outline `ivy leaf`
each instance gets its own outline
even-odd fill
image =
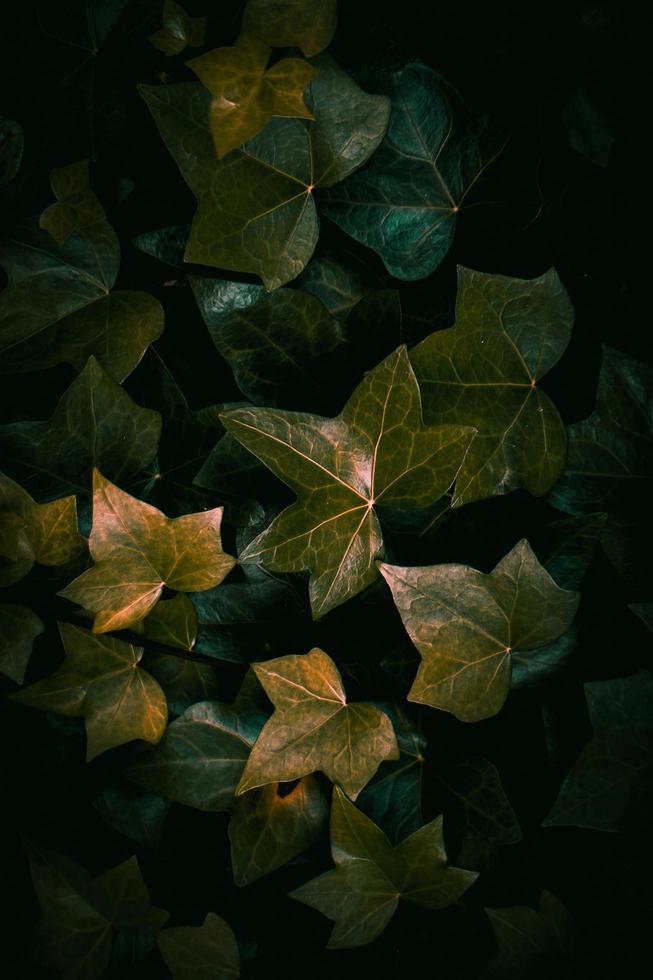
[[[391,721],[385,713],[372,705],[360,703],[348,704],[340,675],[331,658],[317,647],[305,655],[284,657],[256,664],[252,668],[276,710],[264,726],[248,759],[237,789],[237,795],[272,782],[288,782],[321,769],[332,782],[339,784],[351,798],[355,798],[385,759],[400,757]]]
[[[235,792],[248,756],[264,720],[254,712],[238,712],[232,707],[215,702],[202,702],[191,707],[170,724],[163,737],[155,749],[144,749],[137,754],[126,773],[129,778],[145,789],[179,803],[204,811],[226,811],[233,805]]]
[[[459,267],[455,327],[432,334],[410,353],[422,394],[425,418],[432,424],[454,423],[475,426],[479,431],[457,480],[452,507],[524,487],[537,497],[549,490],[564,468],[567,441],[564,425],[549,397],[535,385],[557,362],[569,343],[574,309],[554,269],[538,278],[527,280],[482,273]]]
[[[92,356],[86,367],[62,396],[50,421],[26,421],[0,426],[0,448],[7,468],[40,499],[72,492],[88,495],[93,467],[101,468],[112,479],[125,482],[137,474],[155,455],[161,431],[161,416],[156,412],[137,406],[122,388],[111,379]]]
[[[73,232],[97,223],[105,219],[105,213],[99,200],[89,185],[89,161],[86,159],[51,171],[50,178],[52,190],[58,202],[49,206],[40,216],[39,227],[49,232],[59,246],[63,245]]]
[[[339,788],[335,786],[331,814],[331,847],[336,869],[320,876],[291,893],[292,897],[318,910],[333,920],[335,925],[328,944],[328,948],[351,948],[372,942],[385,928],[396,910],[399,898],[428,909],[442,909],[454,904],[477,878],[476,873],[447,866],[443,837],[441,816],[431,821],[394,848],[379,828],[350,802]]]
[[[150,898],[135,857],[92,879],[83,868],[66,858],[30,842],[28,850],[32,879],[42,912],[33,940],[32,954],[36,961],[61,973],[66,980],[94,980],[102,975],[109,963],[115,930],[131,930],[142,933],[156,932],[166,922],[168,913],[151,905]]]
[[[13,695],[14,700],[40,710],[50,711],[70,717],[83,717],[86,723],[87,745],[87,762],[111,748],[136,739],[155,743],[164,735],[167,719],[166,697],[158,684],[140,665],[143,649],[110,637],[98,637],[83,629],[69,624],[60,624],[59,628],[66,655],[64,662],[52,675]]]
[[[599,543],[601,533],[605,526],[607,517],[606,513],[594,513],[585,517],[569,518],[552,522],[545,527],[547,546],[543,565],[562,589],[577,589],[581,584]]]
[[[243,30],[252,35],[260,38],[273,47],[299,47],[306,57],[313,57],[329,45],[335,32],[337,20],[337,0],[252,0],[248,0],[243,16]]]
[[[4,604],[0,605],[0,672],[19,684],[23,683],[27,666],[31,655],[34,640],[44,632],[45,627],[39,618],[29,608],[15,604]]]
[[[558,898],[547,891],[542,891],[537,909],[521,906],[485,909],[492,926],[498,948],[498,954],[482,976],[489,978],[497,977],[503,980],[534,980],[546,976],[569,976],[569,960],[573,951],[574,932],[570,913]]]
[[[653,675],[643,670],[629,677],[584,684],[586,701],[595,735],[581,752],[565,781],[553,806],[542,824],[547,827],[570,825],[611,832],[623,832],[634,827],[647,827],[653,812],[653,728],[651,709],[653,705]]]
[[[158,601],[152,610],[142,623],[143,631],[148,638],[163,644],[185,650],[191,650],[195,644],[197,636],[198,624],[197,612],[192,601],[187,595],[180,593],[171,599]]]
[[[76,500],[73,495],[43,504],[37,504],[25,490],[0,471],[0,585],[10,585],[27,575],[35,562],[47,566],[63,565],[82,555],[86,548],[86,542],[79,532],[77,522]]]
[[[222,551],[220,535],[222,508],[170,519],[155,508],[122,491],[94,469],[93,480],[93,520],[89,544],[90,553],[96,564],[72,582],[59,594],[96,613],[92,631],[99,633],[130,627],[145,618],[155,605],[165,586],[178,591],[201,591],[219,584],[234,566],[236,560]]]
[[[653,632],[653,601],[636,603],[629,604],[628,608],[634,613],[651,632]]]
[[[10,183],[17,175],[23,155],[24,140],[22,127],[16,122],[0,115],[0,188]]]
[[[497,153],[496,149],[484,146],[483,123],[466,129],[466,112],[457,92],[430,68],[420,63],[409,63],[398,71],[376,73],[368,80],[372,89],[389,97],[391,102],[390,121],[386,137],[367,168],[323,196],[322,207],[324,213],[348,234],[377,252],[392,275],[403,280],[415,280],[429,275],[440,265],[452,244],[457,217],[469,192]]]
[[[114,232],[105,220],[72,232],[60,246],[48,234],[27,221],[19,227],[15,236],[0,243],[0,262],[8,275],[8,284],[0,295],[0,351],[2,355],[2,372],[22,372],[51,367],[65,361],[80,372],[90,356],[94,354],[114,380],[121,381],[137,366],[146,348],[163,332],[164,315],[161,303],[145,292],[129,290],[111,290],[116,280],[120,259],[119,244]]]
[[[579,594],[559,588],[537,560],[526,540],[521,540],[488,575],[463,565],[454,564],[411,568],[380,564],[380,569],[389,586],[407,632],[423,658],[408,698],[450,712],[462,721],[476,721],[495,715],[505,703],[510,686],[512,653],[536,650],[561,636],[571,624],[578,606]]]
[[[362,590],[378,576],[374,560],[382,551],[382,535],[374,506],[424,506],[442,495],[452,482],[462,462],[474,430],[456,425],[425,428],[422,423],[419,391],[404,348],[399,348],[365,377],[336,419],[269,409],[238,409],[222,414],[224,426],[298,494],[298,501],[285,511],[239,555],[241,561],[256,561],[275,571],[311,570],[310,593],[313,614],[316,619]]]
[[[172,975],[172,980],[202,980],[208,978],[212,980],[229,980],[240,976],[240,957],[237,943],[231,927],[220,917],[214,913],[208,913],[201,927],[174,927],[163,930],[157,936],[157,943],[165,963]]]
[[[347,346],[343,329],[316,297],[295,289],[279,289],[270,295],[263,287],[220,280],[191,277],[191,286],[210,335],[218,351],[230,365],[239,388],[248,399],[257,404],[296,408],[327,401],[332,389],[325,381],[335,370],[341,369]]]
[[[319,249],[296,281],[296,285],[304,291],[316,296],[336,319],[344,320],[350,311],[358,303],[365,293],[365,289],[360,273],[327,254],[320,254]]]
[[[120,833],[144,847],[158,847],[164,820],[170,808],[170,802],[158,796],[144,792],[135,786],[118,784],[105,784],[100,793],[93,801],[94,806],[106,823]]]
[[[314,118],[304,102],[303,94],[306,87],[317,73],[317,69],[305,60],[286,57],[267,69],[272,47],[261,40],[243,33],[237,40],[234,47],[217,48],[186,63],[212,95],[209,113],[209,124],[218,157],[222,157],[256,136],[273,117]]]
[[[318,220],[312,189],[336,183],[365,162],[375,150],[385,133],[389,109],[386,98],[365,93],[324,54],[315,63],[319,73],[309,86],[307,104],[316,121],[274,118],[256,138],[221,160],[217,160],[209,126],[210,94],[199,82],[140,88],[161,134],[199,204],[185,252],[186,261],[258,274],[268,289],[274,289],[297,276],[311,257],[318,237]]]
[[[162,27],[147,38],[153,46],[167,56],[172,56],[180,53],[187,47],[201,47],[204,43],[206,17],[190,17],[184,8],[173,0],[164,0],[162,14]]]
[[[455,828],[455,834],[462,842],[469,836],[493,847],[514,843],[522,839],[521,827],[503,788],[499,773],[494,765],[483,757],[471,757],[449,768],[440,779],[447,793],[445,812],[448,826]]]
[[[237,799],[230,818],[228,832],[231,845],[231,860],[235,884],[241,887],[259,879],[287,863],[314,843],[327,819],[328,807],[322,791],[313,776],[309,775],[302,778],[290,789],[275,783],[250,791]]]

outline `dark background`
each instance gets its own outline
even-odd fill
[[[351,73],[416,56],[456,85],[474,113],[486,114],[510,139],[482,182],[445,262],[430,278],[409,285],[389,279],[378,259],[323,220],[321,243],[335,252],[344,249],[380,284],[400,288],[405,320],[386,350],[381,340],[374,364],[403,339],[410,343],[453,320],[456,265],[530,278],[555,265],[575,304],[576,322],[571,347],[544,384],[569,424],[592,411],[602,342],[642,359],[650,358],[651,166],[650,10],[619,3],[485,3],[343,0],[332,55]],[[428,709],[416,709],[429,737],[429,765],[436,770],[450,760],[479,751],[495,762],[524,831],[524,842],[500,849],[494,865],[470,891],[465,907],[433,915],[405,905],[374,945],[347,952],[325,952],[330,922],[284,895],[328,866],[325,845],[241,891],[231,881],[225,817],[172,806],[159,852],[137,852],[155,904],[172,911],[171,924],[198,924],[209,909],[226,917],[241,943],[244,977],[428,977],[475,978],[493,951],[491,930],[481,911],[483,905],[534,904],[542,887],[551,890],[573,911],[579,936],[573,977],[631,978],[650,973],[650,834],[615,835],[572,829],[539,829],[564,774],[590,732],[582,694],[582,681],[627,674],[639,665],[650,667],[650,637],[625,604],[650,597],[625,584],[600,553],[583,583],[579,649],[563,674],[534,691],[513,695],[498,717],[469,728]],[[49,170],[88,156],[92,161],[92,182],[121,240],[123,259],[118,285],[149,290],[165,304],[166,332],[157,347],[195,407],[240,397],[229,370],[211,344],[183,274],[136,250],[130,241],[141,232],[189,221],[195,204],[135,90],[136,83],[190,77],[182,55],[168,60],[144,40],[160,24],[159,2],[129,1],[115,29],[96,54],[85,27],[84,2],[22,3],[4,15],[0,113],[21,122],[26,137],[24,165],[1,214],[5,226],[50,204]],[[102,822],[91,800],[128,757],[127,747],[85,765],[83,730],[4,702],[2,711],[3,807],[11,820],[2,837],[9,977],[48,977],[50,973],[20,965],[38,911],[18,835],[23,832],[98,872],[134,854],[134,845]],[[303,623],[276,639],[275,656],[323,645],[341,668],[350,699],[400,699],[402,686],[378,668],[379,651],[406,641],[394,609],[361,596],[315,624]],[[487,570],[522,536],[536,537],[557,512],[520,492],[464,509],[438,540],[437,551],[398,536],[395,557],[405,564],[456,560]],[[572,92],[582,85],[609,121],[616,137],[608,168],[596,166],[571,149],[563,117]],[[63,367],[3,381],[0,400],[3,421],[48,417],[73,374]],[[190,13],[210,15],[208,47],[234,43],[242,3],[185,3]],[[40,639],[28,680],[61,656],[50,631]],[[160,976],[154,956],[141,964],[117,963],[115,977]],[[544,716],[562,742],[558,769],[546,763]],[[426,770],[424,818],[440,813],[436,781]],[[243,672],[220,664],[226,698]],[[137,370],[125,387],[143,393]]]

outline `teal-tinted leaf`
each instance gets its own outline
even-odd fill
[[[0,607],[0,672],[20,684],[24,681],[25,672],[31,655],[34,639],[44,632],[44,625],[32,610],[24,606],[2,603]]]
[[[585,517],[569,518],[552,522],[546,526],[546,545],[544,566],[562,589],[578,589],[599,543],[601,533],[606,523],[607,517],[606,513],[596,513]]]
[[[199,82],[157,87],[141,86],[141,92],[152,113],[163,138],[199,203],[185,252],[185,260],[259,275],[270,290],[298,276],[312,255],[318,236],[318,219],[312,192],[315,187],[337,183],[367,160],[381,141],[387,124],[388,106],[385,97],[367,95],[325,55],[315,61],[319,73],[308,89],[307,103],[316,121],[274,118],[262,133],[242,147],[218,161],[209,127],[210,94]]]
[[[629,604],[629,609],[634,612],[649,630],[653,633],[653,601],[647,602],[635,603]]]
[[[485,909],[492,926],[498,948],[498,954],[483,973],[483,978],[502,980],[541,980],[546,977],[570,977],[574,940],[573,920],[568,910],[552,893],[542,891],[537,909],[524,906]]]
[[[92,468],[99,467],[106,476],[118,482],[127,483],[154,458],[160,437],[161,417],[157,412],[138,407],[122,388],[111,379],[92,356],[84,369],[62,396],[50,420],[42,422],[26,421],[0,426],[0,448],[7,468],[38,500],[74,492],[87,496],[90,492]]]
[[[22,128],[17,122],[0,115],[0,188],[9,183],[17,175],[22,158],[24,141]]]
[[[535,279],[527,280],[482,273],[459,267],[455,327],[435,332],[411,351],[411,359],[422,393],[425,419],[432,424],[458,424],[474,426],[478,432],[456,483],[453,507],[525,486],[536,497],[548,491],[564,468],[567,439],[564,426],[553,403],[536,384],[558,361],[569,342],[574,314],[572,304],[554,269]]]
[[[132,244],[143,252],[173,267],[183,267],[185,249],[190,230],[190,224],[181,224],[141,233],[132,239]]]
[[[513,654],[512,661],[511,689],[515,690],[539,684],[548,677],[562,668],[568,658],[576,647],[578,640],[578,630],[572,625],[563,635],[551,643],[528,652],[524,654],[518,653]]]
[[[170,807],[169,801],[128,784],[109,784],[105,785],[92,803],[106,822],[117,831],[143,847],[156,847],[159,843],[163,823]]]
[[[572,94],[565,109],[564,121],[572,148],[597,166],[607,167],[615,139],[614,130],[606,116],[583,87],[578,87]]]
[[[390,273],[400,279],[413,280],[427,276],[440,265],[452,244],[457,217],[471,189],[496,154],[497,149],[486,147],[482,123],[469,127],[464,107],[456,91],[430,68],[420,63],[411,63],[396,72],[377,72],[369,81],[370,88],[390,97],[392,108],[387,136],[368,166],[336,189],[320,195],[320,205],[324,213],[349,234],[378,253]]]
[[[184,8],[173,0],[164,0],[162,14],[162,27],[147,38],[151,44],[158,50],[168,56],[172,56],[181,53],[187,46],[200,47],[204,44],[204,38],[206,23],[206,17],[190,17]]]
[[[330,387],[327,380],[348,355],[343,329],[315,296],[292,289],[280,289],[269,295],[263,287],[212,279],[191,278],[191,286],[215,346],[231,367],[240,390],[253,403],[291,408],[318,408],[329,402]]]
[[[331,314],[338,319],[343,319],[362,297],[365,291],[361,276],[354,269],[327,255],[320,255],[319,249],[294,283],[303,290],[316,296]]]

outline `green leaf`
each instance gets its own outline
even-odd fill
[[[349,948],[370,943],[384,930],[396,910],[399,898],[428,909],[443,909],[455,903],[477,878],[476,873],[448,867],[442,832],[442,816],[431,821],[394,848],[379,828],[350,802],[339,788],[335,786],[331,814],[331,847],[336,869],[320,876],[291,893],[292,897],[318,910],[333,920],[335,924],[328,944],[329,948]]]
[[[522,836],[520,825],[503,788],[499,773],[494,765],[485,758],[474,756],[448,768],[441,780],[447,792],[447,797],[444,814],[447,820],[447,825],[455,828],[455,834],[462,839],[469,836],[483,841],[494,847],[517,842]]]
[[[51,367],[65,361],[80,372],[92,354],[96,357],[110,376],[120,382],[137,366],[146,348],[163,332],[164,316],[160,303],[146,292],[127,290],[110,291],[116,280],[120,259],[119,244],[114,232],[105,220],[73,231],[59,247],[47,233],[26,222],[20,226],[15,237],[0,243],[0,261],[8,276],[8,284],[0,295],[0,352],[2,356],[2,372],[22,372]]]
[[[198,623],[197,613],[191,599],[186,595],[181,593],[169,600],[159,600],[143,622],[143,627],[145,635],[156,642],[186,650],[191,650],[195,644],[197,635]]]
[[[335,319],[345,319],[348,313],[363,297],[365,290],[361,277],[356,270],[327,254],[320,254],[319,249],[296,281],[295,285],[317,297]]]
[[[172,980],[228,980],[240,976],[240,957],[237,942],[229,925],[220,917],[213,913],[208,913],[201,927],[177,927],[165,929],[157,935],[157,943],[162,956],[172,975]]]
[[[166,697],[158,684],[140,665],[143,649],[110,637],[98,637],[79,627],[63,623],[59,627],[66,655],[63,664],[50,676],[13,695],[13,700],[44,711],[50,711],[70,717],[83,717],[86,723],[87,745],[87,762],[111,748],[136,739],[156,743],[164,735],[167,719]]]
[[[595,735],[581,752],[565,781],[553,806],[542,824],[547,827],[570,825],[611,832],[624,832],[633,828],[647,828],[653,813],[653,714],[653,674],[641,671],[629,677],[584,684],[587,704]]]
[[[63,245],[73,232],[105,220],[105,213],[99,200],[89,186],[89,161],[86,159],[62,168],[53,169],[50,176],[52,190],[58,202],[48,207],[40,216],[39,227],[49,232],[59,246]]]
[[[535,384],[558,362],[570,339],[574,309],[554,269],[535,279],[527,280],[487,274],[459,267],[455,327],[433,333],[410,353],[423,398],[425,420],[432,424],[459,424],[475,426],[479,431],[458,477],[452,507],[524,487],[537,497],[549,490],[564,468],[567,441],[564,426],[553,403]]]
[[[512,654],[511,690],[517,690],[527,688],[538,684],[562,668],[577,646],[579,634],[578,629],[572,625],[563,635],[551,643],[524,654],[517,652]]]
[[[156,87],[141,86],[140,90],[151,111],[162,137],[199,203],[185,252],[186,261],[260,275],[267,289],[274,289],[297,276],[311,257],[318,237],[318,219],[312,192],[314,187],[332,185],[363,164],[379,145],[387,126],[388,106],[386,98],[366,94],[325,55],[314,62],[319,71],[308,90],[307,103],[316,121],[274,118],[258,136],[220,161],[216,157],[209,125],[210,94],[199,82]]]
[[[313,776],[309,775],[299,780],[288,792],[282,784],[274,783],[248,792],[238,798],[232,811],[228,829],[231,848],[231,860],[235,883],[241,887],[259,879],[287,863],[314,843],[327,820],[328,807],[322,791]]]
[[[570,589],[579,588],[599,543],[601,533],[606,524],[607,514],[597,513],[585,517],[571,518],[555,521],[547,525],[545,529],[547,546],[543,565],[561,588]]]
[[[94,469],[93,520],[88,546],[95,565],[72,582],[59,594],[96,613],[92,631],[99,633],[130,627],[144,619],[155,605],[165,586],[180,592],[199,591],[218,585],[234,566],[236,560],[222,551],[220,533],[222,508],[169,519],[158,510],[121,490]]]
[[[149,791],[194,808],[209,811],[222,811],[230,809],[234,802],[234,795],[246,761],[260,729],[263,719],[254,713],[237,713],[232,707],[214,702],[203,702],[192,706],[170,725],[155,749],[144,749],[136,755],[126,774],[130,779]]]
[[[0,115],[0,188],[11,182],[17,174],[22,160],[24,141],[22,128],[17,122]]]
[[[456,477],[472,435],[472,429],[455,426],[423,427],[419,391],[404,348],[398,349],[364,378],[336,419],[268,409],[238,409],[221,415],[226,428],[298,494],[298,501],[285,511],[240,554],[240,561],[256,561],[275,571],[311,570],[310,593],[313,614],[316,619],[362,590],[379,575],[373,560],[382,553],[382,535],[374,506],[424,506],[442,495]]]
[[[195,73],[212,96],[209,114],[209,123],[217,154],[220,158],[255,137],[273,117],[314,118],[304,102],[304,89],[317,73],[316,67],[301,59],[285,58],[268,67],[272,48],[262,40],[243,34],[238,38],[233,47],[218,48],[187,62],[187,66]]]
[[[279,289],[269,295],[263,287],[220,280],[191,277],[190,282],[201,312],[217,350],[230,365],[239,388],[247,398],[256,404],[293,408],[324,404],[331,394],[327,378],[340,367],[348,351],[343,329],[316,297],[294,289]]]
[[[2,603],[0,607],[0,672],[19,684],[23,683],[27,666],[31,655],[34,640],[43,633],[45,628],[38,616],[25,606]]]
[[[653,601],[636,603],[629,604],[628,608],[638,617],[651,632],[653,632]]]
[[[562,977],[571,975],[569,961],[573,952],[574,932],[571,915],[562,902],[549,892],[542,891],[537,909],[521,906],[485,909],[492,926],[498,948],[498,954],[485,971],[483,977],[505,980],[537,980],[544,977]]]
[[[395,72],[376,72],[369,80],[370,88],[391,98],[391,113],[387,135],[368,167],[337,188],[321,196],[322,211],[352,237],[376,251],[391,274],[399,279],[414,280],[427,276],[441,264],[452,243],[458,214],[472,188],[496,154],[497,149],[484,146],[483,123],[467,128],[466,112],[457,92],[430,68],[420,63],[410,63]]]
[[[142,791],[136,786],[117,784],[106,784],[93,802],[94,807],[109,826],[143,847],[157,847],[160,841],[162,826],[170,807],[170,802],[159,796]]]
[[[573,92],[566,106],[563,117],[570,144],[574,150],[592,163],[603,168],[607,168],[615,138],[615,132],[608,119],[584,88],[579,86]]]
[[[456,564],[410,568],[381,564],[380,569],[389,586],[407,632],[420,653],[422,661],[408,698],[450,712],[462,721],[477,721],[494,715],[501,709],[509,693],[512,654],[535,650],[555,640],[570,627],[577,609],[580,595],[559,588],[537,560],[526,540],[521,540],[488,575],[463,565]]]
[[[172,56],[180,53],[187,47],[201,47],[204,43],[204,38],[206,23],[206,17],[190,17],[184,8],[173,0],[164,0],[162,14],[162,27],[147,38],[153,46],[167,56]]]
[[[62,396],[50,420],[41,422],[27,421],[0,426],[0,447],[7,469],[38,498],[50,498],[66,493],[74,492],[85,496],[89,494],[93,467],[98,467],[111,479],[126,483],[153,459],[160,438],[161,418],[157,412],[138,407],[122,388],[111,379],[92,356],[85,368]]]
[[[361,703],[348,704],[340,675],[331,658],[317,647],[306,655],[282,657],[262,663],[254,664],[252,668],[275,707],[275,712],[264,726],[248,759],[237,789],[238,795],[273,782],[287,782],[320,770],[354,799],[374,774],[384,759],[400,757],[391,722],[387,715],[372,705]]]
[[[299,47],[307,58],[317,54],[329,45],[335,32],[337,20],[337,0],[265,0],[248,0],[243,16],[243,29],[274,47]]]

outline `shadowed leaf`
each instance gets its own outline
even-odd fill
[[[220,917],[213,913],[209,913],[201,927],[176,927],[163,930],[157,936],[157,943],[165,963],[172,975],[172,980],[231,980],[240,976],[240,957],[237,943],[231,927]]]
[[[184,8],[173,0],[164,0],[162,14],[162,27],[147,38],[153,46],[167,56],[172,56],[180,53],[187,47],[201,47],[204,43],[204,38],[206,23],[206,17],[190,17]]]
[[[40,619],[27,607],[14,604],[4,604],[0,605],[0,672],[19,684],[23,683],[28,662],[31,655],[34,640],[44,632],[44,626]]]
[[[492,926],[499,952],[483,974],[484,978],[500,978],[504,980],[541,980],[545,977],[561,977],[570,976],[570,959],[573,952],[574,934],[571,915],[559,899],[547,891],[542,891],[537,909],[521,906],[485,909]]]
[[[307,58],[317,54],[329,45],[335,32],[337,19],[337,0],[265,0],[248,0],[243,17],[243,29],[274,47],[299,47]]]
[[[58,202],[51,205],[40,215],[39,227],[49,232],[59,246],[63,245],[73,232],[105,220],[104,210],[99,200],[89,185],[89,161],[86,159],[52,171],[50,177],[52,190]]]

